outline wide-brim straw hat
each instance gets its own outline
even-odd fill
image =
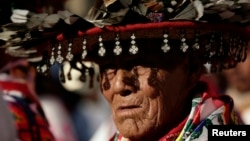
[[[61,63],[64,61],[91,61],[100,62],[106,58],[116,58],[121,59],[126,55],[137,55],[143,52],[148,54],[152,53],[161,54],[169,54],[173,50],[178,50],[182,53],[196,52],[202,56],[204,63],[209,63],[214,67],[213,71],[234,67],[237,63],[245,60],[248,43],[250,36],[250,0],[193,0],[195,1],[187,0],[130,0],[126,1],[122,0],[98,0],[95,4],[89,11],[88,15],[83,17],[76,13],[72,13],[69,18],[75,21],[67,25],[65,17],[60,20],[52,27],[47,28],[44,23],[29,29],[20,35],[24,36],[21,40],[17,41],[13,38],[8,40],[2,45],[6,48],[10,48],[14,46],[20,46],[25,49],[31,49],[36,48],[37,54],[43,56],[41,68],[45,64],[52,65],[56,62]],[[154,40],[155,46],[151,45],[149,40]],[[147,50],[149,44],[154,47]],[[29,35],[28,37],[23,35]]]

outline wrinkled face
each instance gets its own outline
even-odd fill
[[[183,119],[182,114],[185,109],[187,101],[187,94],[190,88],[189,77],[187,70],[186,64],[180,62],[180,63],[173,68],[169,69],[165,68],[151,68],[150,65],[146,65],[134,64],[128,61],[129,67],[118,67],[114,65],[106,66],[101,66],[101,85],[103,94],[112,108],[113,118],[118,129],[123,136],[132,139],[154,139],[159,138],[157,134],[161,129],[165,129],[165,131],[176,126],[176,122]]]

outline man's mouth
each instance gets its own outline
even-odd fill
[[[122,116],[136,114],[138,111],[139,113],[139,111],[142,107],[139,105],[121,105],[123,106],[119,106],[116,111],[116,115],[118,115]]]

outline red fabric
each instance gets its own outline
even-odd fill
[[[78,34],[79,36],[88,35],[99,34],[103,32],[125,32],[134,31],[142,29],[146,29],[150,31],[152,29],[161,29],[173,27],[174,28],[182,28],[193,29],[207,29],[211,30],[228,31],[230,28],[230,31],[245,34],[247,38],[250,34],[250,29],[246,28],[236,27],[232,25],[226,24],[228,25],[223,25],[214,24],[210,23],[210,24],[200,22],[186,21],[166,21],[168,22],[154,23],[147,23],[131,24],[124,26],[106,26],[103,28],[95,27],[90,29],[86,31],[79,31]]]
[[[204,76],[203,75],[200,79],[200,81],[202,81],[206,83],[208,88],[207,91],[207,93],[210,94],[206,96],[208,97],[218,97],[219,96],[216,90],[218,90],[217,86],[212,83],[209,79],[210,78],[208,78]]]
[[[182,130],[188,118],[188,116],[186,119],[181,122],[178,126],[174,128],[170,131],[164,136],[158,141],[172,141],[176,138],[177,138],[180,133]]]
[[[36,104],[40,106],[40,104],[37,99],[33,96],[28,87],[26,83],[22,83],[9,81],[0,81],[0,89],[2,89],[6,91],[16,90],[22,92],[20,93],[26,94],[24,95],[33,101],[37,103]]]
[[[30,94],[30,92],[26,84],[25,83],[21,83],[8,81],[0,81],[0,87],[4,90],[10,91],[13,90],[17,90],[26,94]]]

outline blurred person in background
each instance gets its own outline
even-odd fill
[[[22,59],[14,59],[9,62],[4,66],[0,69],[1,74],[0,75],[0,88],[3,93],[4,97],[8,104],[8,107],[13,116],[13,120],[15,124],[15,128],[17,133],[17,139],[24,141],[55,141],[54,135],[51,133],[47,119],[41,106],[35,88],[36,71],[34,67],[26,60]]]
[[[63,96],[65,96],[66,91],[61,86],[59,82],[53,79],[53,77],[48,77],[39,73],[37,74],[36,83],[36,89],[39,99],[40,102],[45,114],[48,121],[50,125],[50,129],[51,131],[55,137],[56,141],[79,141],[77,137],[76,131],[72,120],[71,112],[67,107],[68,102],[64,101]]]
[[[249,50],[250,44],[248,44],[247,57],[244,61],[237,64],[236,67],[228,70],[224,70],[222,73],[223,76],[226,81],[223,82],[227,84],[226,90],[225,88],[225,93],[232,97],[234,100],[235,109],[239,112],[242,117],[243,121],[247,124],[250,124],[250,48]]]
[[[98,80],[99,74],[99,66],[92,62],[78,62],[70,61],[72,62],[65,61],[62,65],[62,69],[60,69],[58,78],[63,88],[69,92],[68,94],[64,95],[65,103],[67,103],[69,110],[70,111],[75,128],[78,137],[78,141],[89,141],[92,137],[96,133],[98,128],[110,117],[111,113],[110,109],[108,108],[108,104],[102,96],[101,93]],[[85,81],[81,80],[81,76],[83,76],[83,73],[87,73],[91,74],[92,71],[92,75],[85,78]],[[90,68],[88,72],[83,72],[83,64]],[[107,134],[108,130],[102,130],[102,134]],[[63,76],[64,80],[61,80]],[[101,138],[104,140],[106,138]],[[100,134],[97,135],[100,136]]]
[[[88,140],[94,133],[96,129],[105,117],[108,112],[106,112],[105,103],[102,99],[104,97],[99,97],[98,90],[94,92],[89,91],[82,87],[80,91],[76,92],[71,90],[72,88],[66,91],[60,90],[58,95],[54,95],[48,91],[51,90],[45,91],[40,88],[38,88],[39,99],[49,122],[51,126],[50,127],[55,136],[56,139],[61,141],[64,140],[71,141],[75,140],[84,141]],[[52,21],[56,21],[58,17],[49,16],[48,14],[54,14],[58,12],[64,8],[72,10],[83,16],[82,14],[87,12],[89,5],[94,1],[71,0],[67,0],[39,1],[40,0],[34,1],[27,0],[27,2],[15,1],[12,6],[12,14],[10,18],[13,23],[21,23],[31,28],[41,23],[44,18],[46,18],[48,22]],[[63,11],[60,16],[67,16],[68,12],[67,11]],[[96,110],[103,114],[96,116]],[[27,17],[33,17],[30,21]],[[74,82],[70,87],[74,88]],[[43,82],[38,82],[38,83],[43,85]],[[84,133],[82,128],[85,127]],[[59,89],[63,89],[61,86]],[[83,4],[85,8],[82,7]]]

